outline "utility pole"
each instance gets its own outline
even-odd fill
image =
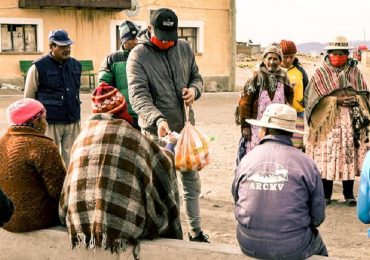
[[[366,44],[366,27],[363,28],[364,44],[365,42]]]
[[[229,57],[230,75],[229,87],[229,91],[235,91],[236,67],[235,69],[236,63],[236,5],[235,0],[228,0],[230,1],[229,6],[229,16],[230,36],[230,45],[231,49],[229,53]]]

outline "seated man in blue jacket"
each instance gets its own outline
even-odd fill
[[[259,133],[261,141],[254,149],[243,158],[237,169],[232,188],[232,192],[235,203],[235,217],[238,222],[237,237],[239,244],[243,253],[251,257],[267,259],[304,259],[314,255],[328,256],[326,247],[318,232],[317,227],[325,220],[325,206],[323,188],[320,175],[314,162],[302,152],[294,147],[290,139],[293,133],[304,133],[296,129],[296,120],[297,114],[294,108],[283,104],[272,104],[267,107],[260,120],[247,119],[247,123],[261,127]]]

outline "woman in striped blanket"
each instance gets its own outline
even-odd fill
[[[343,194],[348,207],[357,205],[353,192],[354,176],[360,173],[362,163],[369,144],[368,139],[369,107],[368,103],[369,91],[361,73],[357,67],[357,61],[350,58],[349,53],[350,47],[345,37],[339,36],[325,48],[327,53],[321,67],[316,70],[305,92],[306,116],[310,128],[308,140],[306,147],[306,153],[314,159],[321,173],[327,206],[331,203],[331,198],[334,180],[341,180],[343,185]]]

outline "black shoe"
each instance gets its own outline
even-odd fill
[[[209,236],[208,235],[203,233],[203,231],[201,231],[197,236],[193,237],[188,232],[189,241],[197,242],[201,242],[210,243],[209,238]]]
[[[351,207],[355,207],[357,204],[357,200],[356,202],[355,198],[348,198],[350,199],[345,199],[346,203],[347,206]]]

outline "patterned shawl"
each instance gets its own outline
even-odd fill
[[[315,71],[315,73],[311,79],[307,88],[305,92],[305,105],[306,103],[305,111],[308,122],[310,122],[312,112],[321,99],[326,96],[329,95],[336,90],[344,88],[351,86],[352,88],[360,94],[365,94],[369,91],[362,75],[357,66],[357,60],[349,59],[344,67],[345,68],[337,68],[331,65],[329,61],[328,56],[326,56],[322,66]]]
[[[259,70],[255,72],[252,78],[247,81],[244,87],[244,92],[248,95],[255,92],[259,87],[259,86],[270,91],[270,92],[274,92],[275,91],[277,87],[277,83],[280,82],[290,87],[290,83],[287,74],[284,70],[279,67],[276,71],[273,72],[269,71],[263,63],[261,63],[259,67]]]
[[[132,127],[124,120],[114,118],[108,114],[95,114],[88,120],[87,124],[76,140],[72,148],[71,162],[63,188],[59,208],[59,214],[62,221],[66,223],[72,246],[81,246],[93,248],[100,247],[116,252],[124,250],[128,244],[136,245],[141,238],[150,239],[160,237],[182,239],[182,233],[179,215],[179,199],[177,181],[173,160],[173,154],[167,150],[163,150]]]

